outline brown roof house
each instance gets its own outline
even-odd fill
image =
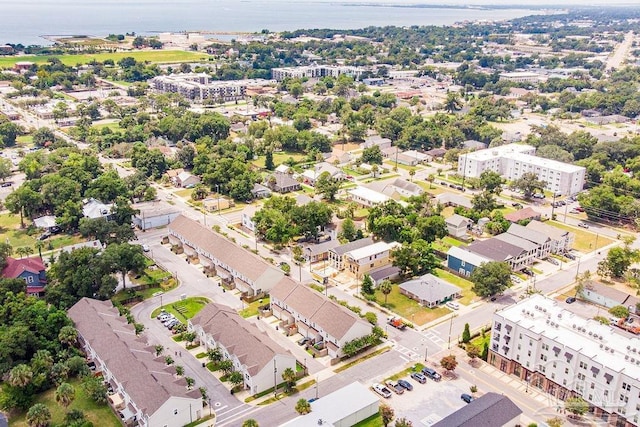
[[[505,219],[513,223],[523,220],[540,220],[541,214],[530,207],[527,207],[516,211],[508,213],[504,215]]]
[[[207,269],[215,270],[215,274],[219,276],[228,286],[241,290],[245,296],[257,296],[268,292],[284,277],[284,273],[266,262],[261,258],[235,244],[196,221],[180,214],[168,227],[170,243],[183,247],[185,253],[191,259],[196,258]]]
[[[298,284],[286,276],[272,290],[270,296],[273,315],[282,321],[283,329],[290,331],[294,325],[300,333],[316,342],[322,341],[326,346],[329,355],[333,360],[344,355],[342,348],[346,342],[371,334],[371,325],[349,310],[336,303],[322,294],[304,285]]]
[[[199,389],[187,390],[185,379],[176,379],[175,367],[166,365],[162,356],[157,358],[154,348],[144,337],[136,335],[133,325],[127,323],[110,301],[101,301],[87,298],[83,298],[67,311],[78,332],[79,342],[96,372],[101,372],[103,380],[110,384],[114,392],[107,398],[126,425],[179,427],[203,417],[203,402]]]
[[[279,382],[285,369],[290,368],[296,372],[296,358],[288,351],[283,348],[253,324],[240,317],[237,312],[225,306],[213,303],[209,303],[195,316],[189,322],[188,329],[196,333],[200,340],[207,350],[218,347],[221,351],[224,358],[232,361],[235,370],[242,373],[244,381],[244,387],[252,394],[256,394],[273,387],[274,375],[274,368]]]

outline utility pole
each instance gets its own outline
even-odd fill
[[[274,365],[274,396],[277,400],[277,370],[276,361],[275,358],[273,363]]]

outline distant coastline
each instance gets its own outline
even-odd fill
[[[52,0],[42,0],[37,2],[17,2],[3,5],[3,25],[0,29],[0,44],[10,43],[28,45],[49,45],[51,37],[89,35],[97,37],[132,32],[143,35],[150,35],[163,32],[205,31],[225,33],[255,33],[265,29],[276,32],[316,28],[330,28],[338,30],[356,29],[372,26],[452,25],[457,22],[508,20],[543,13],[542,9],[516,5],[511,7],[477,6],[425,5],[410,3],[362,3],[351,0],[343,2],[314,2],[251,0],[240,2],[236,0],[182,0],[168,4],[160,0],[119,2],[116,8],[103,3],[89,4],[80,0],[69,0],[62,3]]]

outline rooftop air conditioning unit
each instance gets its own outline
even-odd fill
[[[562,318],[562,314],[560,312],[557,317],[561,319]]]
[[[629,360],[629,355],[625,355],[625,360]]]
[[[535,305],[535,308],[536,310],[540,308],[539,307],[538,305]]]
[[[591,331],[589,331],[589,336],[592,336],[593,334],[593,332]],[[596,336],[597,338],[597,335]]]
[[[601,345],[598,347],[603,348],[603,344],[599,344]]]
[[[629,345],[627,345],[626,349],[629,350],[631,349],[631,346]]]

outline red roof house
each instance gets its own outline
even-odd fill
[[[21,278],[27,283],[26,293],[30,295],[35,295],[40,296],[44,291],[47,282],[44,263],[40,257],[35,257],[16,259],[11,257],[7,257],[7,265],[2,271],[2,277],[7,278]]]

